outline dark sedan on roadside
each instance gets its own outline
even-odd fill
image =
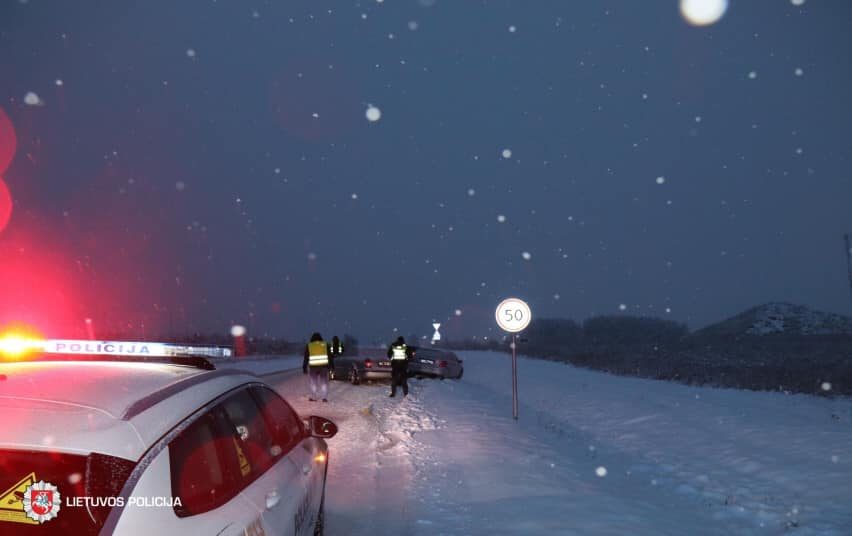
[[[351,356],[341,356],[333,359],[333,365],[330,369],[329,376],[332,380],[348,381],[355,386],[365,381],[390,380],[392,374],[390,360],[387,356],[387,349],[371,348],[359,348],[357,355]]]
[[[463,374],[463,362],[454,352],[430,348],[414,348],[414,356],[409,363],[408,368],[409,377],[427,377],[443,379],[448,378],[457,379],[461,379]]]

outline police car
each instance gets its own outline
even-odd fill
[[[333,422],[313,415],[304,421],[263,379],[248,372],[228,368],[221,358],[230,353],[225,349],[114,341],[36,340],[8,337],[0,339],[0,502],[0,535],[12,534],[225,535],[321,535],[328,455],[326,440],[338,431]]]

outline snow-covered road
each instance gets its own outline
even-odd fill
[[[510,363],[505,353],[463,352],[466,370],[463,381],[411,380],[412,393],[407,399],[387,398],[388,386],[332,383],[329,404],[307,402],[305,376],[289,373],[269,377],[300,413],[326,415],[339,424],[339,434],[328,442],[331,448],[327,500],[327,534],[365,535],[384,534],[436,535],[551,534],[743,534],[852,535],[852,401],[803,396],[690,387],[677,384],[613,376],[546,361],[519,359],[520,420],[511,419]]]

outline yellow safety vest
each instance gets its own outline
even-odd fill
[[[407,358],[406,353],[406,345],[399,346],[395,345],[392,348],[392,360],[404,360]]]
[[[325,342],[321,341],[316,341],[308,343],[309,361],[309,366],[326,366],[329,364],[328,357],[327,346]]]

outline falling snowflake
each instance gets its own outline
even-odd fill
[[[358,194],[356,193],[352,193],[351,195],[351,199],[356,200],[358,199]]]
[[[24,103],[29,106],[44,106],[44,101],[34,92],[28,92],[24,97]]]
[[[196,56],[196,52],[194,49],[190,48],[186,50],[186,56],[190,58],[195,58]]]
[[[753,80],[757,78],[757,72],[755,71],[750,71],[748,74],[748,78]]]
[[[665,312],[667,313],[671,313],[671,308],[667,307],[666,309],[665,307]]]
[[[467,191],[468,196],[472,196],[471,197],[475,195],[475,191],[473,188],[469,188]]]
[[[457,316],[461,316],[462,314],[462,310],[460,309],[455,309],[454,313],[456,317]]]
[[[415,31],[418,29],[419,25],[417,21],[413,21],[413,20],[408,22],[408,26],[409,30],[414,31]]]
[[[516,26],[512,25],[508,27],[508,31],[511,33],[515,33],[517,29]]]
[[[792,5],[798,6],[802,6],[805,2],[805,0],[791,0]]]
[[[175,184],[175,187],[177,191],[184,191],[186,187],[186,186],[185,182],[181,181],[177,181]]]
[[[501,214],[497,216],[497,220],[499,223],[503,223],[506,222],[506,216],[502,214]]]
[[[822,382],[821,387],[822,390],[825,391],[830,391],[832,388],[832,384],[829,382]]]
[[[799,77],[803,76],[804,72],[802,68],[796,68],[794,71],[795,76]]]
[[[312,117],[316,119],[320,118],[319,117],[319,114],[317,112],[313,112],[315,113],[312,113]]]
[[[379,120],[382,114],[380,109],[372,105],[369,105],[365,113],[366,118],[371,122],[375,122]]]
[[[656,183],[659,185],[665,184],[666,180],[664,176],[658,176],[656,179]]]
[[[307,259],[310,261],[315,261],[317,258],[317,254],[313,252],[309,252],[307,256]]]
[[[553,295],[553,299],[558,301],[561,298],[560,294],[556,293],[554,294]]]
[[[55,81],[55,85],[60,87],[64,85],[64,81],[61,79],[56,79]]]
[[[604,466],[600,466],[596,468],[595,472],[598,477],[605,477],[607,474],[607,470]]]
[[[618,307],[620,311],[625,311],[627,309],[627,305],[622,303]]]
[[[512,157],[512,153],[511,149],[506,148],[504,149],[503,149],[501,154],[504,159],[508,159]]]
[[[520,255],[524,258],[524,259],[528,261],[531,259],[531,255],[529,252],[525,251]]]

